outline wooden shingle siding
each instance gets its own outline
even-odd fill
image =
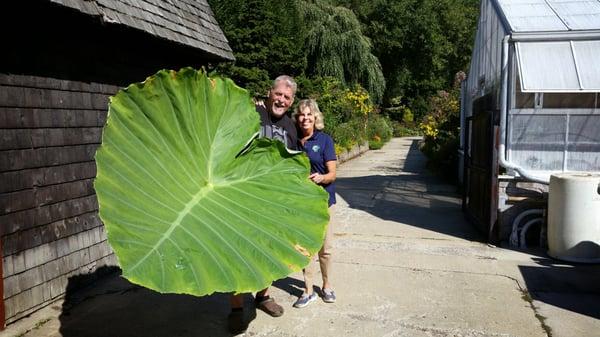
[[[106,122],[108,99],[121,87],[143,80],[160,69],[178,69],[189,66],[197,68],[234,58],[206,0],[42,0],[38,1],[0,1],[0,31],[7,32],[0,59],[0,250],[2,257],[0,284],[6,315],[0,314],[9,323],[29,314],[82,285],[115,270],[116,260],[107,242],[104,227],[98,216],[98,204],[93,185],[96,169],[94,155],[101,142],[102,128]]]
[[[102,128],[106,121],[108,98],[119,90],[116,86],[31,76],[0,74],[0,236],[2,251],[2,270],[6,321],[9,323],[64,295],[70,277],[93,272],[99,267],[116,264],[115,258],[106,240],[106,233],[97,213],[98,206],[93,186],[96,169],[94,154],[101,142]]]
[[[0,214],[0,235],[10,234],[20,230],[23,230],[47,224],[91,212],[97,211],[98,207],[97,201],[95,195],[88,196],[69,200],[22,211],[5,214]]]

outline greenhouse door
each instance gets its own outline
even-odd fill
[[[465,180],[466,184],[463,203],[464,211],[471,222],[491,241],[496,240],[493,231],[497,215],[496,208],[497,190],[494,165],[495,161],[495,131],[493,114],[488,108],[487,99],[484,97],[474,102],[473,111],[473,116],[468,118],[466,123],[468,139],[465,143],[469,147],[465,152]]]

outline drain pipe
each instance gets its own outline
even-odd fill
[[[509,71],[508,63],[509,45],[510,35],[506,35],[503,39],[502,46],[501,80],[500,125],[499,134],[500,132],[499,151],[499,161],[500,165],[508,169],[512,169],[519,173],[519,175],[526,179],[531,181],[548,185],[550,181],[529,174],[526,170],[519,166],[509,162],[506,158],[507,154],[506,147],[506,140],[507,136],[506,131],[507,127],[508,105],[508,75]]]

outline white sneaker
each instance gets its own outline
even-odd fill
[[[313,292],[313,293],[309,295],[308,294],[304,294],[292,305],[297,308],[302,308],[306,306],[317,299],[317,294]]]

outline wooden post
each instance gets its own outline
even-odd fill
[[[2,259],[3,261],[2,250],[2,241],[0,237],[0,331],[4,329],[5,327],[5,310],[4,303],[3,284],[3,266]]]

